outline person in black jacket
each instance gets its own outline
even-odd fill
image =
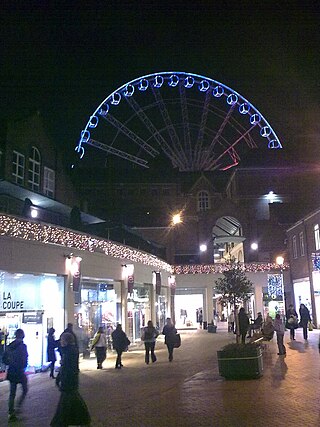
[[[130,343],[130,341],[125,333],[122,329],[122,328],[121,324],[117,324],[115,331],[113,331],[111,335],[112,337],[113,347],[116,351],[117,353],[117,357],[115,367],[115,369],[120,369],[123,365],[121,359],[123,351],[125,351]]]
[[[18,402],[18,407],[21,407],[28,391],[28,384],[25,369],[27,367],[28,357],[27,346],[23,342],[25,335],[23,329],[17,329],[15,333],[16,338],[7,348],[3,356],[3,363],[8,364],[7,379],[10,383],[10,390],[8,406],[9,408],[9,421],[15,421],[17,418],[14,407],[14,403],[17,389],[17,384],[22,384],[22,394]]]
[[[299,328],[298,327],[298,317],[297,313],[292,304],[290,304],[288,309],[286,313],[286,328],[290,330],[290,338],[291,340],[295,340],[295,329]]]
[[[310,313],[308,309],[305,305],[306,304],[300,304],[299,312],[300,316],[300,325],[301,325],[303,329],[303,333],[304,339],[306,342],[308,338],[308,325],[311,320]]]
[[[55,338],[54,336],[55,330],[54,328],[50,328],[48,333],[47,342],[47,360],[52,363],[50,363],[50,378],[55,378],[54,374],[54,370],[56,359],[55,349],[58,347],[59,343]]]
[[[60,388],[61,394],[55,414],[50,424],[53,427],[66,427],[70,425],[89,426],[91,421],[87,406],[78,391],[79,385],[79,351],[76,345],[74,337],[71,333],[64,332],[61,337],[62,357],[60,370],[56,380],[56,385]]]
[[[166,320],[166,324],[163,329],[162,334],[165,335],[165,343],[167,346],[169,357],[169,362],[172,362],[173,358],[173,354],[174,346],[176,339],[177,330],[171,320],[171,318],[167,318]]]
[[[245,340],[246,334],[248,330],[249,326],[249,319],[243,307],[241,307],[239,311],[238,317],[239,323],[239,332],[241,336],[241,341],[244,345],[245,344]]]

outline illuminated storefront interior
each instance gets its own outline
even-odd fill
[[[0,327],[6,336],[6,346],[15,339],[14,335],[16,328],[22,328],[25,333],[25,342],[28,348],[28,352],[29,356],[28,360],[29,370],[37,370],[47,363],[47,332],[50,327],[56,328],[56,335],[60,335],[64,328],[64,277],[62,276],[40,274],[38,275],[31,274],[11,273],[0,271]]]

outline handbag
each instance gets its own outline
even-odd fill
[[[181,345],[181,339],[180,334],[175,334],[174,348],[179,348]]]
[[[309,321],[308,324],[308,329],[309,331],[313,331],[313,325],[311,321]]]

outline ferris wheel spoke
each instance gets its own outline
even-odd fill
[[[148,144],[134,132],[127,127],[127,126],[110,114],[102,117],[111,124],[117,129],[125,135],[134,142],[141,148],[151,156],[154,157],[160,153],[152,147],[152,146]]]
[[[127,97],[126,100],[130,106],[135,112],[141,121],[149,131],[160,147],[170,159],[176,167],[183,167],[183,165],[175,152],[165,140],[161,134],[147,115],[142,109],[137,101],[132,97]]]
[[[218,163],[219,160],[226,154],[234,153],[235,152],[235,148],[234,147],[243,139],[254,129],[255,125],[253,125],[235,141],[226,148],[222,154],[221,154],[217,157],[210,157],[212,158],[207,160],[209,161],[207,162],[205,167],[210,168],[206,170],[208,170]]]
[[[201,154],[201,150],[203,142],[204,134],[208,116],[209,109],[208,109],[211,97],[211,92],[207,90],[204,103],[202,113],[199,131],[198,133],[198,137],[196,142],[194,151],[195,167],[200,169],[201,165],[200,166]]]
[[[85,144],[101,149],[103,151],[108,152],[106,153],[117,155],[117,156],[130,161],[146,168],[149,168],[148,163],[147,161],[136,156],[130,154],[98,141],[93,139],[89,139]]]
[[[188,162],[184,151],[182,147],[178,136],[176,132],[167,109],[161,95],[159,91],[152,87],[152,91],[155,98],[158,103],[161,115],[167,128],[173,147],[175,147],[177,151],[178,156],[183,166],[181,170],[188,170]]]
[[[189,123],[188,110],[186,96],[186,89],[183,83],[181,82],[180,81],[179,87],[180,99],[182,115],[183,128],[184,138],[185,152],[188,159],[189,167],[192,168],[193,166],[193,158],[191,144],[190,132]]]
[[[230,118],[234,110],[235,104],[230,107],[230,108],[224,119],[219,128],[208,149],[208,156],[210,156],[213,152],[215,146],[224,130],[226,126],[230,120]],[[200,167],[204,167],[203,163]]]

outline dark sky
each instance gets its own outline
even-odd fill
[[[73,150],[81,130],[98,104],[115,89],[130,80],[148,73],[171,70],[187,71],[204,75],[230,86],[254,104],[273,126],[286,150],[291,153],[301,149],[313,158],[319,155],[320,115],[319,101],[320,97],[320,10],[319,1],[213,1],[110,1],[56,1],[3,1],[1,5],[1,115],[6,119],[15,120],[36,110],[40,110],[54,138]]]

